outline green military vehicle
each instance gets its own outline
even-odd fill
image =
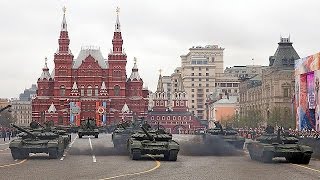
[[[54,127],[54,122],[52,121],[47,121],[46,123],[45,121],[45,126],[42,125],[38,123],[39,126],[43,128],[43,130],[47,132],[51,132],[55,133],[59,135],[63,138],[64,142],[64,146],[66,149],[68,145],[71,141],[71,134],[67,132],[67,131],[62,128],[64,127]]]
[[[223,128],[219,122],[214,122],[215,126],[216,127],[212,129],[208,129],[203,135],[203,139],[205,144],[208,144],[212,142],[210,141],[214,141],[218,138],[238,149],[243,149],[244,141],[245,143],[245,138],[241,137],[235,129],[234,130],[231,126],[227,126],[224,130]]]
[[[131,126],[127,126],[123,124],[119,124],[117,128],[113,131],[112,136],[112,141],[114,145],[115,148],[120,149],[125,149],[127,144],[128,139],[130,138],[134,131],[133,127]]]
[[[138,160],[142,157],[141,156],[146,154],[159,155],[163,154],[165,159],[171,161],[176,161],[179,150],[180,150],[179,145],[176,141],[172,140],[172,135],[165,132],[161,129],[155,130],[150,130],[148,131],[145,127],[141,125],[141,129],[144,131],[135,132],[137,133],[132,134],[128,141],[127,146],[130,156],[132,160]]]
[[[261,161],[266,163],[270,163],[274,157],[285,157],[288,162],[299,164],[309,164],[311,156],[313,152],[312,148],[308,146],[298,144],[298,139],[292,136],[281,134],[280,128],[275,135],[273,128],[269,126],[266,130],[266,133],[259,137],[254,141],[248,143],[247,148],[249,152],[251,159]]]
[[[79,138],[82,138],[82,136],[89,136],[91,135],[96,137],[94,138],[98,138],[99,133],[99,129],[97,127],[95,119],[88,118],[87,120],[82,120],[80,126],[78,130],[78,134]]]
[[[15,139],[10,142],[9,147],[11,150],[12,157],[15,159],[24,159],[28,157],[30,152],[31,153],[45,153],[49,154],[49,158],[55,159],[63,155],[64,149],[64,142],[63,138],[59,135],[55,133],[51,132],[44,132],[40,130],[27,130],[13,124],[11,125],[23,133],[20,133],[18,138]]]

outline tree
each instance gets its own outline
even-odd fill
[[[278,106],[273,108],[272,108],[270,112],[270,115],[267,121],[268,124],[274,126],[280,126],[286,128],[295,127],[295,121],[293,116],[289,108],[285,107],[282,107]]]
[[[255,109],[253,110],[249,110],[247,114],[243,116],[236,118],[235,125],[236,123],[238,127],[249,127],[253,128],[257,127],[263,122],[263,118],[260,110]]]
[[[11,113],[7,111],[4,111],[0,113],[0,125],[5,127],[9,127],[11,122],[12,123],[14,122],[14,118],[12,117]]]

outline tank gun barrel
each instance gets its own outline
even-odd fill
[[[21,131],[26,133],[32,137],[32,138],[36,139],[37,137],[37,136],[26,130],[16,125],[12,124],[11,125],[11,126]]]
[[[223,129],[220,123],[218,122],[214,122],[215,126],[220,129],[220,130],[223,134]]]
[[[147,136],[150,141],[154,141],[155,140],[153,136],[149,133],[148,132],[142,125],[140,126],[143,131]]]
[[[11,107],[13,105],[8,105],[0,109],[0,113],[1,112]]]
[[[120,125],[123,129],[127,129],[126,128],[121,122]]]

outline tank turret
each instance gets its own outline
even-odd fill
[[[11,126],[17,129],[22,132],[24,132],[34,139],[38,139],[36,138],[38,137],[29,131],[16,125],[12,124],[11,125]]]
[[[148,132],[142,124],[141,128],[143,131],[147,136],[150,141],[154,141],[155,140],[153,136],[149,133]]]

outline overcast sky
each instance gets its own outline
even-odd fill
[[[133,57],[137,57],[140,75],[151,91],[155,90],[160,68],[163,69],[163,75],[170,75],[176,67],[180,66],[180,55],[187,54],[190,47],[199,45],[203,46],[211,44],[219,45],[224,48],[224,67],[253,64],[251,58],[255,59],[254,64],[268,65],[268,57],[274,54],[280,35],[286,37],[290,34],[293,45],[301,58],[319,51],[320,37],[319,33],[320,25],[319,16],[320,0],[157,0],[29,0],[0,0],[0,55],[1,60],[0,71],[0,97],[5,98],[17,97],[25,89],[36,83],[41,74],[44,63],[44,58],[48,57],[48,64],[51,73],[54,66],[53,61],[53,56],[58,46],[58,40],[62,17],[62,6],[68,7],[66,15],[70,40],[70,48],[76,59],[82,46],[89,45],[99,46],[105,58],[112,47],[112,40],[116,16],[115,7],[120,6],[120,18],[122,34],[124,41],[124,47],[128,56],[127,75],[130,76],[133,61]]]

